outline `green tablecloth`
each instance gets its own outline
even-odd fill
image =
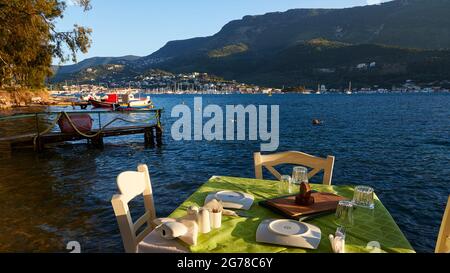
[[[252,194],[255,198],[255,202],[247,214],[253,218],[223,217],[221,228],[213,230],[207,234],[199,234],[197,246],[190,247],[191,252],[209,253],[213,252],[226,253],[271,253],[286,252],[303,253],[332,252],[328,236],[336,231],[337,226],[334,221],[334,215],[332,214],[313,219],[308,222],[319,227],[322,232],[322,240],[317,250],[310,250],[265,244],[256,242],[256,230],[262,220],[270,218],[283,218],[279,215],[274,213],[269,210],[258,205],[260,201],[280,196],[278,189],[279,182],[275,181],[228,177],[213,177],[202,186],[169,216],[172,217],[180,217],[186,215],[186,210],[190,205],[202,206],[208,193],[223,190],[234,190]],[[358,209],[354,211],[355,226],[347,230],[346,247],[346,252],[371,252],[367,246],[369,242],[378,241],[383,252],[406,253],[415,252],[383,204],[376,197],[374,210]],[[313,189],[324,192],[332,192],[351,199],[353,195],[353,186],[334,186],[312,185]]]

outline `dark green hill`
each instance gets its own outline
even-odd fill
[[[408,80],[413,80],[418,83],[427,83],[450,79],[450,50],[430,50],[410,49],[388,46],[368,44],[354,45],[320,39],[314,39],[270,54],[260,55],[239,48],[241,52],[229,56],[226,52],[220,51],[216,57],[204,56],[181,57],[161,63],[158,67],[164,70],[179,73],[197,71],[204,71],[214,75],[219,75],[227,79],[234,79],[241,82],[259,84],[265,86],[293,86],[304,85],[312,88],[319,83],[325,84],[329,87],[340,88],[347,86],[349,81],[353,82],[355,87],[369,87],[375,85],[382,87],[390,87],[401,84]],[[70,75],[70,79],[83,82],[129,81],[144,73],[144,71],[132,65],[120,66],[112,70],[111,65],[104,65]],[[227,55],[226,57],[217,57],[222,55]]]
[[[276,86],[305,84],[313,86],[320,82],[339,87],[351,79],[355,84],[368,85],[374,84],[388,86],[401,83],[408,79],[423,82],[437,81],[450,79],[449,74],[450,24],[450,0],[398,0],[378,5],[339,9],[298,9],[255,16],[247,16],[240,20],[229,22],[214,36],[178,41],[173,41],[151,55],[126,62],[122,75],[130,78],[144,71],[157,68],[173,72],[205,72],[226,78],[251,83]],[[56,80],[79,77],[78,73],[74,75],[58,73]],[[363,64],[375,63],[371,68],[356,68]],[[104,71],[108,76],[112,71]]]
[[[388,46],[368,44],[353,45],[316,39],[269,54],[261,55],[249,52],[240,53],[230,57],[222,58],[210,58],[206,56],[191,58],[180,58],[160,64],[160,68],[176,72],[202,71],[240,81],[270,86],[297,85],[306,85],[312,87],[320,82],[328,86],[337,88],[346,86],[349,81],[353,81],[356,87],[362,87],[376,85],[390,87],[395,84],[400,84],[410,79],[423,83],[450,79],[450,50],[430,50],[408,49]]]
[[[238,44],[246,45],[250,51],[263,52],[289,47],[302,42],[318,38],[354,44],[383,44],[410,48],[437,49],[450,48],[450,0],[398,0],[378,5],[341,9],[297,9],[284,12],[278,12],[257,16],[247,16],[240,20],[233,21],[224,26],[221,31],[210,37],[170,42],[160,50],[149,56],[144,58],[151,63],[182,56],[203,55],[211,51]]]

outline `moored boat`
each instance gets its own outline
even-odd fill
[[[116,109],[120,107],[118,100],[118,95],[116,94],[108,94],[106,99],[104,100],[100,100],[90,99],[89,101],[94,108],[106,108],[115,110]]]
[[[150,109],[154,108],[153,104],[149,96],[145,98],[135,98],[133,94],[129,94],[122,96],[122,101],[117,109],[118,110],[126,110],[124,111],[131,110],[141,110]]]
[[[350,80],[349,85],[349,86],[345,93],[345,94],[350,95],[352,95],[352,83]]]

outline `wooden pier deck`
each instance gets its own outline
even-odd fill
[[[162,130],[160,122],[160,110],[157,116],[157,120],[155,124],[151,124],[115,127],[108,128],[94,129],[88,132],[85,132],[83,135],[76,132],[71,133],[55,132],[51,132],[43,134],[35,133],[5,137],[0,137],[0,148],[3,150],[11,150],[18,148],[34,147],[35,150],[39,152],[45,149],[45,145],[72,141],[86,140],[95,147],[99,148],[103,147],[104,142],[104,138],[128,135],[143,134],[145,145],[149,147],[162,146]]]

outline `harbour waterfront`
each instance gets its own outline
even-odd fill
[[[141,136],[118,137],[106,140],[104,150],[91,149],[85,145],[59,145],[40,154],[25,150],[16,152],[0,160],[0,252],[64,252],[68,241],[79,241],[84,252],[123,252],[120,235],[110,203],[110,198],[117,190],[115,179],[120,172],[135,169],[138,163],[148,163],[152,179],[158,216],[166,216],[213,175],[253,177],[253,152],[259,151],[260,143],[255,141],[226,141],[222,142],[190,141],[176,142],[165,132],[162,148],[146,149]],[[372,186],[414,247],[419,252],[433,252],[441,219],[450,190],[450,171],[447,166],[450,160],[449,94],[427,94],[321,95],[306,95],[289,94],[285,95],[203,95],[204,105],[249,104],[280,105],[280,150],[297,150],[319,156],[334,155],[336,159],[333,181],[335,185],[359,184]],[[155,106],[167,109],[161,120],[168,133],[175,119],[170,118],[170,110],[177,104],[193,105],[194,95],[152,95]],[[12,133],[16,130],[34,129],[31,123],[13,127],[0,124],[0,134]],[[312,119],[323,120],[323,126],[311,126]],[[134,208],[138,211],[143,210],[138,199]],[[282,170],[289,175],[290,168]]]

